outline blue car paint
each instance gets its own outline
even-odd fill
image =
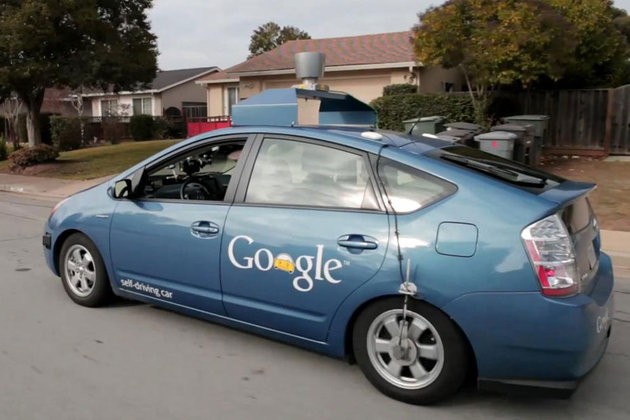
[[[236,134],[269,133],[308,137],[366,151],[416,167],[457,185],[456,193],[419,211],[398,216],[403,253],[412,260],[412,278],[419,287],[420,298],[440,308],[458,324],[470,342],[475,355],[480,378],[544,378],[556,380],[574,379],[583,375],[599,360],[606,342],[605,334],[595,333],[598,320],[612,310],[612,266],[609,258],[599,251],[599,237],[596,242],[601,264],[589,293],[565,299],[550,299],[543,296],[520,238],[520,231],[527,225],[557,211],[559,207],[583,192],[588,186],[568,182],[555,189],[537,196],[489,179],[482,175],[426,157],[424,153],[447,144],[438,140],[414,141],[404,136],[384,132],[383,142],[362,139],[358,130],[267,127],[236,127],[198,136],[171,147],[127,170],[116,179],[128,178],[137,170],[174,151],[197,144],[204,139]],[[113,180],[69,198],[48,221],[46,229],[52,236],[52,249],[45,251],[48,265],[58,274],[53,254],[60,246],[59,238],[74,230],[81,231],[94,241],[102,255],[115,293],[269,336],[337,357],[347,356],[347,333],[357,310],[370,301],[386,296],[396,296],[401,280],[394,246],[393,216],[382,213],[364,214],[372,221],[361,232],[343,228],[356,212],[305,210],[293,213],[298,221],[311,220],[306,225],[284,224],[292,210],[271,210],[236,203],[232,205],[209,205],[222,208],[212,219],[222,226],[220,236],[209,241],[220,242],[220,291],[216,291],[216,268],[211,269],[211,287],[200,287],[200,279],[185,278],[194,268],[183,266],[181,283],[172,282],[175,272],[148,269],[151,275],[143,278],[146,282],[173,290],[182,300],[135,294],[120,287],[121,276],[142,271],[132,267],[134,253],[140,254],[143,264],[154,264],[150,251],[137,249],[143,241],[124,243],[132,237],[128,234],[110,240],[110,223],[121,223],[128,232],[147,232],[142,227],[143,219],[126,215],[131,207],[145,205],[111,199],[108,191],[114,184]],[[318,281],[307,297],[292,289],[292,275],[280,271],[240,273],[227,260],[226,246],[238,235],[247,235],[254,241],[251,246],[270,249],[275,254],[288,251],[293,255],[312,255],[317,244],[324,245],[325,258],[339,258],[341,250],[331,242],[339,232],[369,234],[380,242],[376,258],[350,261],[354,275],[362,276],[360,281],[341,281],[342,286]],[[478,229],[476,251],[471,257],[455,257],[436,252],[438,226],[445,222],[470,224]],[[190,221],[168,214],[164,222],[164,233],[174,233],[173,249],[191,243],[204,244],[207,240],[189,241],[184,235]],[[326,228],[326,240],[316,238],[323,219],[329,220],[340,216],[340,222]],[[313,242],[305,245],[286,237],[296,233],[307,234]],[[120,268],[112,262],[119,246],[124,263]],[[249,251],[246,247],[235,251],[241,259]],[[226,281],[243,278],[243,287]],[[560,355],[568,353],[572,356],[563,360]],[[579,326],[573,332],[568,325]],[[156,211],[149,206],[142,211]],[[519,210],[505,212],[506,207]],[[284,211],[287,217],[277,216]]]

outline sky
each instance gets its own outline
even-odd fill
[[[439,5],[444,2],[440,0],[312,0],[308,2],[301,0],[240,0],[236,1],[198,0],[154,0],[154,5],[149,14],[153,32],[157,35],[159,55],[158,61],[160,69],[167,70],[194,67],[216,66],[226,68],[244,61],[249,53],[248,48],[251,34],[255,28],[271,20],[282,26],[287,25],[296,26],[310,34],[312,38],[323,38],[409,30],[418,21],[417,14],[432,5]],[[630,11],[630,0],[615,0],[615,5]]]

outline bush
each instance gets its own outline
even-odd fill
[[[0,161],[3,161],[7,159],[8,155],[8,148],[4,138],[0,138]]]
[[[130,130],[132,138],[136,141],[152,140],[155,136],[155,129],[157,128],[153,117],[149,115],[135,115],[131,117],[130,124]]]
[[[371,104],[377,112],[379,121],[379,128],[400,131],[404,129],[402,121],[407,119],[437,115],[444,116],[449,122],[459,121],[474,122],[474,110],[471,99],[468,94],[403,94],[405,95],[384,96],[373,100]]]
[[[10,154],[8,158],[9,163],[9,167],[12,171],[21,169],[41,163],[53,161],[59,156],[58,151],[53,147],[43,144],[30,148],[26,147],[18,150]]]
[[[81,133],[81,119],[78,117],[70,117],[68,118],[64,117],[54,116],[50,118],[51,134],[53,145],[60,151],[65,151],[74,150],[80,148],[82,144]]]
[[[388,85],[383,88],[383,96],[388,96],[408,94],[417,94],[418,90],[417,86],[412,84],[406,83],[400,84],[394,84]]]
[[[122,122],[120,118],[116,117],[103,117],[101,122],[101,126],[102,138],[106,141],[108,141],[112,144],[117,144],[126,137],[126,125],[128,124]]]

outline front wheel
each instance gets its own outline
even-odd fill
[[[101,306],[109,302],[113,295],[102,257],[93,243],[88,237],[80,233],[76,233],[69,236],[62,245],[59,264],[63,286],[69,296],[74,302],[83,306],[92,307]]]
[[[446,397],[457,391],[465,379],[467,370],[467,354],[465,342],[460,331],[448,317],[436,308],[424,302],[409,299],[406,321],[407,333],[403,335],[403,297],[378,301],[364,309],[358,317],[353,330],[353,346],[356,360],[367,379],[383,393],[395,399],[412,404],[430,404]]]

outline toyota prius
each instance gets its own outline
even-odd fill
[[[475,375],[480,389],[541,389],[550,395],[568,396],[603,356],[611,331],[613,276],[610,258],[600,250],[599,225],[587,198],[594,185],[574,182],[462,145],[427,136],[417,137],[377,130],[374,111],[348,94],[297,88],[266,91],[234,106],[233,127],[202,134],[161,151],[108,182],[74,195],[55,206],[47,222],[43,239],[46,261],[74,302],[89,307],[105,305],[115,296],[142,301],[356,362],[369,381],[384,394],[408,403],[429,404],[455,393],[468,376]],[[301,123],[301,103],[317,103],[315,123]]]

